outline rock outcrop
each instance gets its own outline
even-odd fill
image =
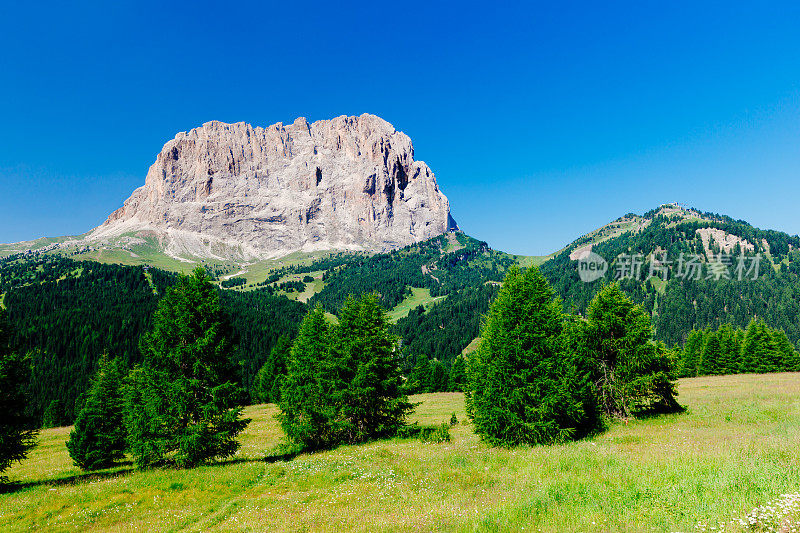
[[[378,251],[394,249],[436,236],[456,227],[450,215],[448,199],[439,191],[434,174],[424,162],[415,161],[411,139],[377,116],[365,114],[358,117],[341,117],[309,123],[302,117],[287,127],[280,123],[262,129],[242,122],[231,124],[214,121],[184,133],[167,142],[149,170],[145,182],[104,224],[91,232],[87,240],[102,240],[125,235],[156,235],[170,256],[261,258],[276,257],[296,251],[332,250],[336,249]]]

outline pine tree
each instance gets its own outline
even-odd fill
[[[256,402],[267,403],[278,403],[280,398],[280,393],[281,383],[286,373],[286,368],[287,362],[292,345],[291,339],[286,335],[282,335],[278,340],[276,344],[271,351],[267,359],[256,375],[253,385],[252,396]]]
[[[126,435],[123,420],[123,400],[121,390],[124,375],[120,370],[116,359],[112,361],[105,356],[100,360],[98,370],[91,383],[86,400],[76,419],[74,428],[66,445],[75,465],[85,470],[94,470],[108,468],[124,457]]]
[[[425,393],[432,392],[433,377],[432,366],[429,358],[424,354],[417,357],[416,363],[411,373],[408,388],[413,393]]]
[[[710,332],[708,335],[705,346],[702,353],[702,357],[700,367],[700,373],[703,375],[713,375],[721,373],[720,371],[722,355],[720,339],[719,335],[715,332]]]
[[[772,357],[772,364],[773,372],[782,372],[793,371],[795,364],[795,353],[792,345],[784,331],[779,329],[776,329],[772,331],[772,346],[775,354]]]
[[[281,384],[279,420],[289,442],[294,445],[307,449],[318,449],[332,446],[338,443],[333,430],[336,413],[331,391],[334,369],[330,352],[331,332],[322,307],[316,306],[303,320],[287,361],[287,373]]]
[[[447,374],[444,365],[440,361],[436,360],[432,366],[431,386],[429,392],[440,392],[446,390],[447,380]]]
[[[717,334],[720,344],[720,357],[718,367],[718,374],[731,374],[737,372],[739,364],[739,360],[741,347],[739,343],[739,338],[736,331],[730,324],[725,323],[718,329]]]
[[[10,330],[4,310],[0,309],[0,475],[14,462],[25,459],[30,449],[35,445],[37,432],[33,428],[33,420],[25,414],[27,402],[26,389],[30,378],[31,366],[29,357],[10,352],[8,341],[10,334]],[[4,476],[0,476],[0,485],[4,484],[8,479]]]
[[[584,405],[574,386],[578,372],[559,351],[562,327],[561,304],[554,299],[554,292],[536,267],[532,267],[523,272],[516,266],[509,269],[502,287],[491,307],[481,334],[482,342],[478,350],[471,354],[468,363],[468,411],[473,418],[476,432],[484,441],[494,445],[544,444],[560,442],[579,436],[585,423]]]
[[[694,377],[699,375],[699,369],[702,353],[706,340],[706,331],[702,330],[692,330],[688,336],[684,348],[681,363],[680,375],[683,377]]]
[[[748,373],[757,373],[769,371],[770,350],[771,338],[767,331],[765,324],[761,321],[754,319],[749,323],[742,346],[741,371]]]
[[[447,390],[451,392],[463,392],[466,381],[466,365],[465,358],[459,355],[454,359],[448,378],[448,386]]]
[[[663,345],[652,342],[652,327],[650,318],[640,306],[634,304],[621,290],[617,283],[604,286],[594,297],[587,310],[586,341],[589,355],[593,369],[592,380],[596,385],[596,394],[604,413],[610,417],[624,417],[648,410],[663,412],[676,411],[680,408],[675,399],[675,363],[670,353]]]
[[[216,458],[232,456],[240,446],[236,438],[250,421],[241,419],[241,410],[246,398],[245,392],[235,382],[236,368],[231,360],[234,346],[228,318],[220,306],[218,290],[201,267],[188,276],[180,276],[176,284],[159,303],[154,318],[153,329],[143,336],[140,346],[144,359],[142,366],[131,373],[127,389],[125,418],[128,431],[129,448],[139,466],[174,464],[184,467],[194,466]]]
[[[396,337],[390,334],[388,318],[385,311],[379,304],[376,294],[363,294],[359,300],[349,296],[339,314],[339,323],[335,328],[331,350],[335,372],[333,387],[334,402],[339,410],[336,431],[341,434],[343,442],[356,443],[395,435],[413,408],[403,390],[403,380],[399,364],[399,348]]]

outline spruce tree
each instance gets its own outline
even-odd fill
[[[700,373],[703,375],[711,375],[720,374],[720,364],[722,357],[722,350],[719,335],[715,332],[710,332],[707,338],[705,346],[702,353],[702,357],[700,367]]]
[[[288,335],[282,335],[270,352],[269,356],[256,375],[253,385],[251,395],[254,401],[262,403],[278,403],[280,398],[280,390],[282,381],[286,373],[286,367],[292,345],[292,342]]]
[[[667,412],[681,410],[675,399],[675,363],[670,352],[663,345],[652,342],[652,327],[649,315],[639,306],[634,304],[621,290],[618,283],[604,286],[594,297],[587,310],[586,341],[589,355],[593,367],[592,380],[596,385],[597,398],[607,417],[626,417],[644,411]]]
[[[98,370],[91,383],[86,400],[76,419],[74,428],[66,445],[75,465],[85,470],[94,470],[108,468],[124,457],[126,432],[123,422],[123,400],[121,390],[123,378],[116,359],[112,361],[105,355],[100,361]]]
[[[453,392],[463,392],[466,381],[466,364],[464,356],[458,355],[452,363],[448,378],[448,391]]]
[[[331,351],[334,366],[333,397],[338,410],[336,425],[336,431],[344,442],[356,443],[395,435],[413,408],[403,389],[403,380],[399,364],[399,349],[397,338],[389,332],[389,321],[385,310],[379,305],[377,294],[364,294],[358,299],[348,297],[339,314],[339,322],[335,327]]]
[[[234,345],[228,318],[221,308],[218,290],[201,267],[188,276],[181,276],[160,302],[154,316],[153,329],[143,336],[140,346],[144,360],[142,366],[131,373],[126,396],[126,421],[130,451],[139,466],[173,464],[184,467],[194,466],[213,459],[229,457],[237,451],[240,445],[236,438],[250,421],[241,419],[242,407],[246,399],[245,391],[236,383],[236,368],[232,360]]]
[[[683,352],[683,356],[681,362],[680,375],[683,377],[696,377],[699,373],[699,367],[703,349],[705,345],[706,337],[706,331],[702,330],[692,330],[689,334],[686,341]]]
[[[474,420],[475,432],[486,442],[493,445],[547,444],[565,441],[580,435],[585,424],[585,405],[575,384],[580,380],[569,358],[563,357],[560,348],[563,318],[560,303],[554,299],[554,292],[536,267],[532,267],[523,272],[515,266],[509,269],[501,289],[491,306],[481,333],[482,342],[478,350],[471,354],[468,363],[468,412]]]
[[[33,421],[26,413],[27,400],[26,389],[30,379],[31,369],[30,357],[11,352],[8,342],[10,335],[10,330],[4,310],[0,309],[0,475],[14,462],[22,460],[26,458],[30,449],[35,445],[37,432],[33,427]],[[0,486],[8,481],[5,476],[0,476]]]
[[[330,353],[331,331],[322,308],[318,305],[303,319],[296,339],[289,353],[286,377],[282,380],[279,404],[280,410],[278,418],[289,442],[293,445],[306,449],[318,449],[332,446],[338,443],[338,437],[333,430],[337,410],[332,398],[333,376],[334,369]]]
[[[785,332],[779,328],[772,330],[772,343],[774,354],[772,357],[773,365],[773,372],[782,372],[793,371],[796,365],[796,355],[794,349]]]
[[[411,373],[408,388],[413,393],[425,393],[432,392],[433,377],[432,366],[429,358],[424,354],[417,357],[416,363]]]

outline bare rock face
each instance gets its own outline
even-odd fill
[[[410,138],[379,117],[366,114],[356,117],[342,117],[310,123],[301,117],[288,127],[280,123],[262,129],[242,122],[230,124],[214,121],[182,134],[167,142],[147,174],[146,181],[105,223],[90,234],[88,240],[101,240],[132,233],[157,235],[168,254],[204,257],[237,256],[244,259],[274,257],[294,252],[336,249],[387,251],[436,236],[456,227],[450,215],[448,200],[439,190],[433,173],[424,162],[415,161]]]

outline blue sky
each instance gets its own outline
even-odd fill
[[[368,112],[380,115],[413,138],[417,158],[428,162],[450,200],[453,215],[465,231],[499,249],[522,254],[544,254],[627,212],[643,212],[661,203],[677,201],[795,234],[800,232],[800,7],[793,2],[762,5],[727,2],[538,3],[289,3],[118,2],[114,3],[4,3],[0,14],[0,242],[83,232],[101,223],[140,184],[163,143],[176,134],[213,119],[266,125],[303,116],[311,120]]]

